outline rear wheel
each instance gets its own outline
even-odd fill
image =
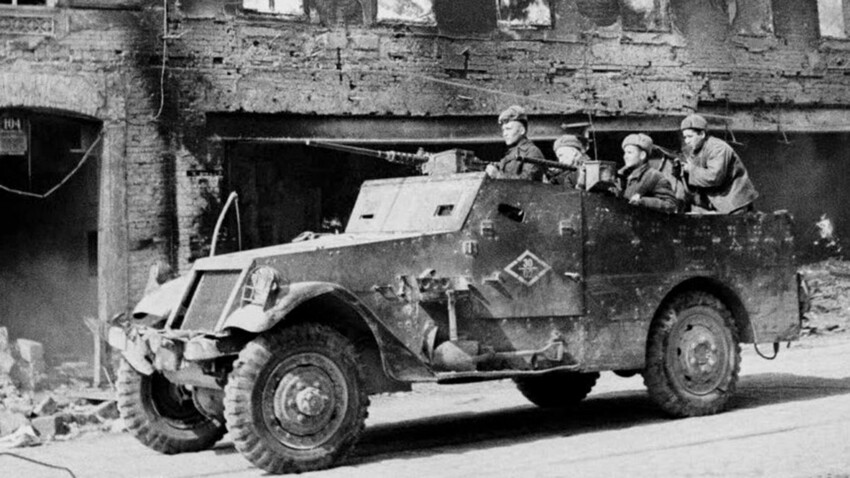
[[[365,389],[363,375],[356,359],[355,349],[348,339],[329,327],[313,324],[303,324],[266,333],[251,342],[241,351],[225,388],[225,417],[235,446],[246,458],[260,468],[273,473],[298,472],[321,469],[333,465],[351,451],[363,430],[369,402]]]
[[[205,416],[196,406],[191,392],[183,386],[171,382],[158,371],[147,377],[133,369],[126,361],[122,360],[118,372],[118,409],[127,429],[140,441],[147,446],[162,453],[170,454],[203,450],[209,448],[225,434],[225,428],[223,424]]]
[[[647,347],[646,365],[644,380],[652,399],[667,413],[681,417],[705,415],[716,413],[724,409],[735,390],[740,366],[740,348],[737,331],[730,312],[715,296],[702,292],[691,292],[677,297],[660,312],[651,325]]]
[[[582,400],[589,394],[599,377],[599,373],[557,372],[553,372],[543,375],[522,377],[514,379],[518,389],[529,401],[542,408],[569,408]]]

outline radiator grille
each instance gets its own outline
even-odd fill
[[[238,271],[204,271],[201,276],[184,318],[181,328],[187,330],[206,330],[213,331],[230,296],[233,289],[237,284],[239,276]]]

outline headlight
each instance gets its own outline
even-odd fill
[[[242,305],[253,304],[265,307],[272,294],[278,290],[279,286],[279,278],[276,270],[267,266],[261,266],[252,271],[246,284],[243,290]]]

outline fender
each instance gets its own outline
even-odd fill
[[[235,328],[254,333],[260,333],[270,329],[283,319],[295,308],[302,303],[323,294],[341,291],[352,297],[353,295],[337,284],[322,282],[300,282],[282,286],[278,294],[278,298],[272,307],[264,310],[258,305],[249,304],[241,307],[228,316],[221,329]]]
[[[378,346],[383,367],[388,376],[400,381],[432,381],[437,379],[430,369],[415,353],[411,351],[385,327],[371,309],[362,303],[356,295],[338,284],[325,282],[300,282],[282,286],[277,300],[272,307],[264,310],[259,306],[251,304],[241,307],[228,316],[221,329],[235,328],[254,333],[261,333],[270,329],[285,319],[287,315],[300,305],[321,295],[330,294],[350,306],[369,328]]]
[[[160,319],[167,319],[174,308],[178,307],[185,291],[187,286],[190,284],[193,274],[189,273],[164,283],[146,295],[141,299],[133,310],[132,315],[133,319],[141,319],[151,316]]]

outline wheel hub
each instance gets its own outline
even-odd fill
[[[340,426],[348,401],[344,377],[338,367],[325,357],[317,354],[296,355],[283,362],[273,371],[264,393],[265,420],[271,432],[284,444],[293,448],[304,449],[312,449],[330,439]]]
[[[299,412],[305,415],[312,416],[316,416],[321,414],[330,399],[331,398],[320,389],[315,387],[308,387],[298,392],[295,401]]]
[[[721,387],[729,365],[728,352],[731,345],[726,343],[720,330],[712,323],[698,316],[690,318],[679,325],[674,333],[674,341],[675,347],[671,347],[670,353],[675,355],[670,360],[673,378],[688,392],[697,395],[707,395]]]

